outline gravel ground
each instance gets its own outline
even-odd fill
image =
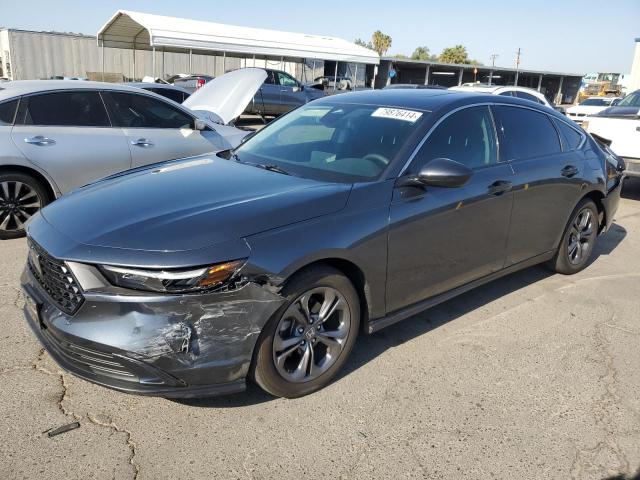
[[[4,348],[0,349],[1,407],[0,478],[81,478],[219,478],[480,478],[601,479],[620,474],[631,475],[640,468],[640,212],[640,183],[629,181],[613,229],[599,240],[594,263],[573,277],[554,275],[536,266],[466,294],[372,336],[361,337],[342,377],[321,392],[296,400],[273,399],[254,388],[245,393],[229,397],[183,402],[121,394],[83,381],[62,372],[42,350],[22,318],[18,278],[25,261],[26,248],[24,239],[0,243],[0,310]],[[43,431],[78,420],[79,428],[50,439]]]

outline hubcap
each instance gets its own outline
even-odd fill
[[[593,220],[593,215],[591,209],[585,208],[578,213],[572,222],[568,240],[567,252],[570,263],[574,265],[580,264],[587,259],[590,252],[594,230]]]
[[[4,181],[0,183],[0,230],[5,231],[11,231],[22,230],[26,221],[41,208],[41,200],[35,190],[27,184],[17,181]]]
[[[332,287],[318,287],[305,292],[292,303],[284,313],[278,324],[273,343],[273,359],[277,370],[282,377],[291,382],[305,382],[318,377],[333,365],[344,348],[351,324],[351,315],[349,307],[343,295]]]

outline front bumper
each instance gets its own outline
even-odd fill
[[[227,394],[244,390],[247,375],[256,341],[265,323],[282,304],[283,298],[266,287],[249,282],[232,291],[197,295],[130,295],[84,292],[84,303],[74,315],[65,314],[55,304],[29,269],[25,267],[21,281],[26,300],[24,310],[27,321],[37,337],[55,361],[64,369],[88,381],[124,392],[167,397],[200,397]]]

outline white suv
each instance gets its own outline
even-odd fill
[[[564,110],[551,104],[544,95],[536,90],[524,87],[512,86],[506,86],[479,84],[464,84],[466,85],[450,87],[449,90],[468,92],[475,92],[487,94],[506,96],[510,96],[532,101],[536,103],[548,106],[550,108],[560,111],[564,113]]]

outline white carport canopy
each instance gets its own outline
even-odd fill
[[[284,57],[370,64],[379,64],[379,57],[376,52],[339,38],[312,35],[230,25],[129,11],[119,10],[99,31],[97,37],[99,46],[132,49],[152,49],[212,51],[249,55],[259,55],[280,58]]]

